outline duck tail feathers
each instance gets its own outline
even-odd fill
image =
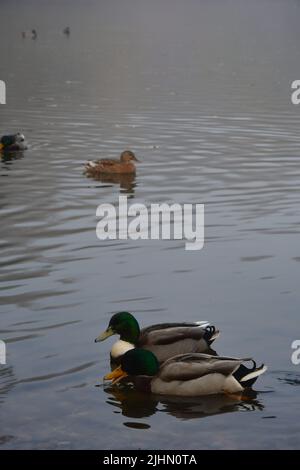
[[[260,367],[257,367],[255,361],[252,360],[253,364],[253,368],[248,368],[242,364],[238,368],[233,375],[234,375],[235,379],[245,388],[253,387],[251,386],[256,382],[257,378],[267,370],[267,365],[266,367],[263,363]]]

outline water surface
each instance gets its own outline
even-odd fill
[[[299,1],[288,0],[201,0],[180,0],[44,1],[1,0],[0,15],[5,18],[0,31],[0,77],[7,83],[7,105],[0,108],[0,133],[23,131],[29,142],[29,150],[19,158],[0,161],[1,324],[0,337],[7,342],[7,366],[0,366],[0,445],[2,449],[137,448],[216,448],[299,448],[300,417],[299,396],[300,368],[291,363],[291,342],[299,337],[300,134],[300,110],[290,102],[290,83],[299,78]],[[269,371],[257,383],[258,396],[249,403],[214,397],[186,400],[152,397],[102,386],[102,377],[107,371],[111,340],[99,345],[93,342],[114,312],[125,309],[134,313],[142,325],[166,321],[211,320],[223,332],[215,347],[221,355],[250,356],[269,365]],[[183,241],[120,241],[100,242],[96,237],[96,207],[102,203],[117,203],[120,194],[128,194],[134,202],[205,203],[205,248],[200,252],[186,252]],[[127,147],[133,150],[142,162],[133,181],[94,181],[83,176],[83,164],[88,158],[115,157]],[[22,39],[20,31],[36,28],[38,39]],[[64,37],[61,30],[69,24],[71,37]]]

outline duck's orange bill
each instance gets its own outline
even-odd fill
[[[121,366],[120,366],[110,373],[105,375],[104,378],[104,380],[112,380],[113,385],[114,384],[118,382],[125,377],[129,376],[128,375],[127,373],[122,370]]]
[[[1,142],[0,145],[0,152],[4,147],[4,146]]]

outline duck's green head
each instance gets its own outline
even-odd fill
[[[106,380],[112,380],[112,383],[116,383],[126,376],[139,376],[143,375],[150,376],[154,376],[158,374],[159,368],[159,363],[155,355],[150,351],[144,349],[136,348],[129,351],[122,356],[120,361],[121,365],[112,372],[108,374],[103,378]]]
[[[124,311],[114,314],[111,318],[107,329],[96,338],[95,341],[96,342],[102,341],[111,336],[115,334],[119,334],[121,340],[128,342],[134,345],[137,345],[140,333],[140,330],[138,322],[132,314]]]

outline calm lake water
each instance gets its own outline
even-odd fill
[[[0,77],[7,85],[7,105],[0,107],[0,133],[23,131],[30,145],[23,158],[0,161],[1,319],[0,338],[7,342],[7,366],[0,365],[0,449],[170,448],[195,449],[300,448],[300,367],[291,363],[291,341],[299,339],[300,211],[300,108],[291,104],[291,81],[300,79],[299,0],[191,0],[31,1],[1,0]],[[220,355],[251,356],[269,366],[269,371],[256,382],[258,394],[254,401],[241,403],[222,398],[183,400],[154,397],[102,387],[102,376],[108,371],[111,340],[95,345],[94,338],[105,328],[112,313],[121,310],[131,311],[143,326],[164,321],[211,320],[223,333],[214,346]],[[102,203],[118,203],[119,194],[128,194],[134,202],[205,203],[205,245],[203,251],[187,252],[182,241],[99,241],[96,237],[96,207]],[[88,159],[116,156],[127,147],[133,150],[141,161],[135,179],[127,184],[87,179],[83,174],[83,163]],[[21,30],[38,29],[38,39],[22,39]],[[71,37],[64,37],[62,29],[69,24]]]

